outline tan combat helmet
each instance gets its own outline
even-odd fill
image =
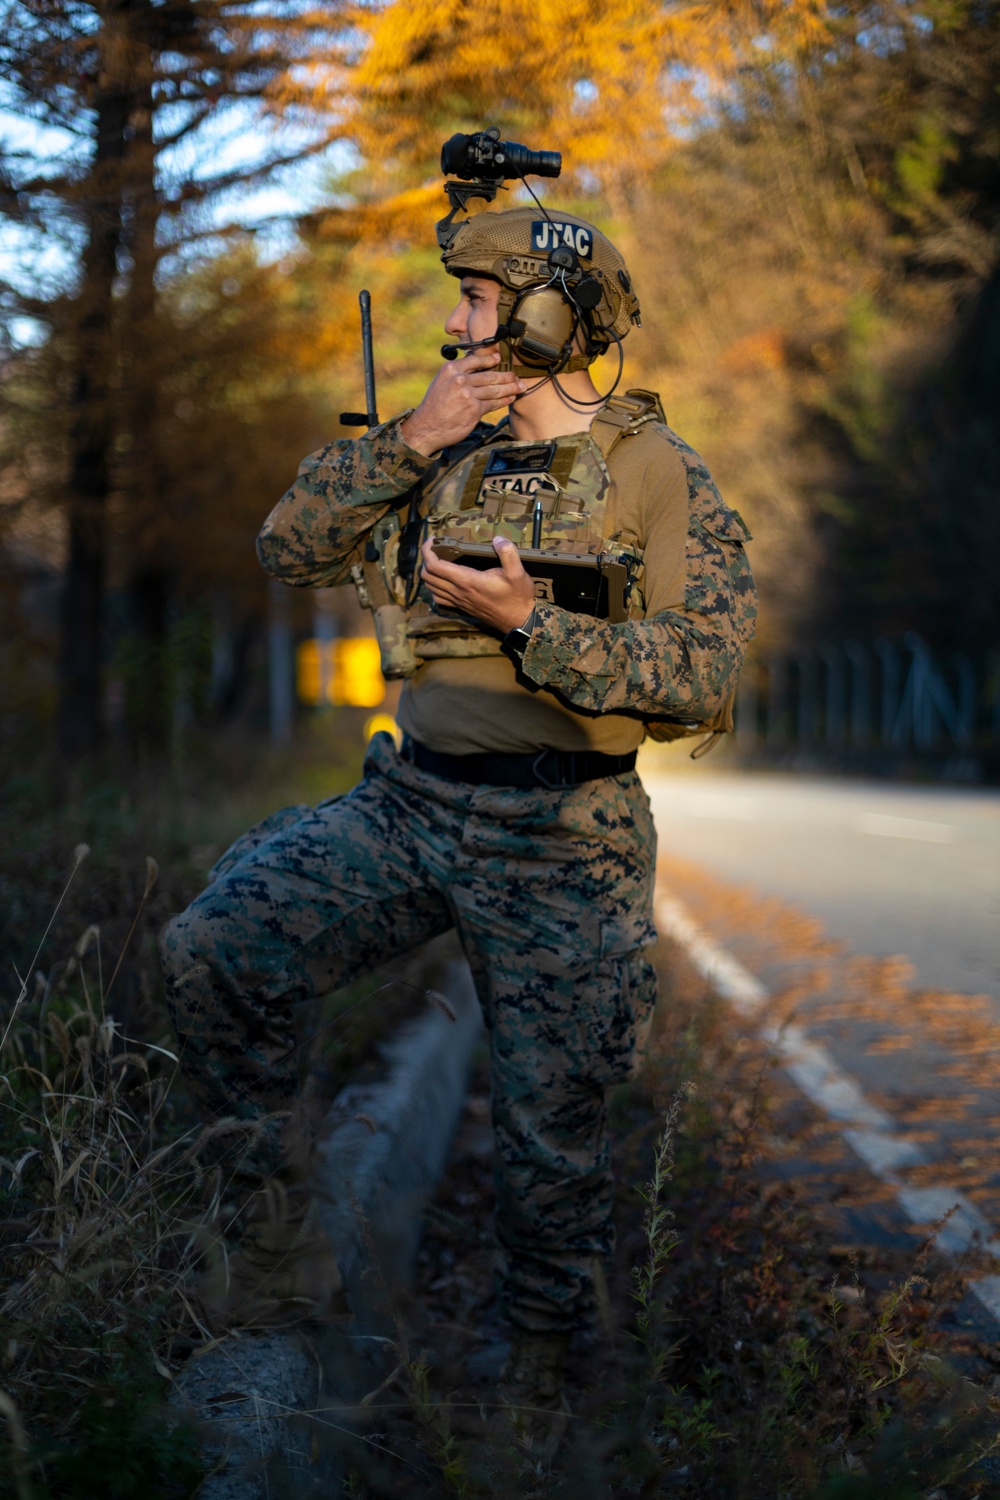
[[[498,316],[501,327],[507,324],[508,336],[500,341],[502,367],[530,376],[550,367],[562,371],[585,368],[640,322],[640,308],[624,260],[610,240],[590,223],[572,214],[531,205],[498,212],[479,212],[460,225],[441,257],[451,275],[477,274],[494,278],[500,285]],[[570,353],[576,327],[582,328],[586,351]]]

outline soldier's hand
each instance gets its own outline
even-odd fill
[[[467,436],[488,413],[511,402],[526,389],[525,382],[510,372],[501,372],[495,368],[501,357],[496,348],[470,352],[461,359],[443,365],[434,378],[419,406],[402,425],[401,432],[409,446],[428,458],[434,456],[447,446]]]
[[[422,577],[438,606],[470,615],[503,633],[523,625],[535,606],[534,583],[523,567],[516,546],[505,538],[492,539],[500,561],[500,567],[482,571],[437,557],[431,539],[422,546]]]

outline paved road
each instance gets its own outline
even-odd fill
[[[652,803],[662,851],[698,861],[722,877],[792,901],[824,922],[828,933],[856,951],[877,956],[903,954],[912,961],[920,985],[990,995],[1000,1002],[1000,792],[930,788],[774,774],[743,774],[664,770],[662,758],[655,750],[640,761],[640,770]]]

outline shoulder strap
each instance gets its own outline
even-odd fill
[[[623,394],[611,396],[594,418],[590,430],[605,460],[622,437],[632,434],[648,421],[667,422],[660,399],[657,393],[639,389],[631,389]]]
[[[590,431],[606,462],[623,437],[632,435],[649,421],[667,422],[660,399],[656,393],[638,389],[630,389],[622,395],[613,395],[594,417]],[[617,486],[612,474],[612,489],[604,521],[604,532],[609,537],[616,535],[618,522]]]

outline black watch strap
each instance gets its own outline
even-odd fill
[[[510,655],[521,661],[530,640],[535,621],[535,611],[534,608],[524,624],[509,631],[503,639],[501,648]]]

